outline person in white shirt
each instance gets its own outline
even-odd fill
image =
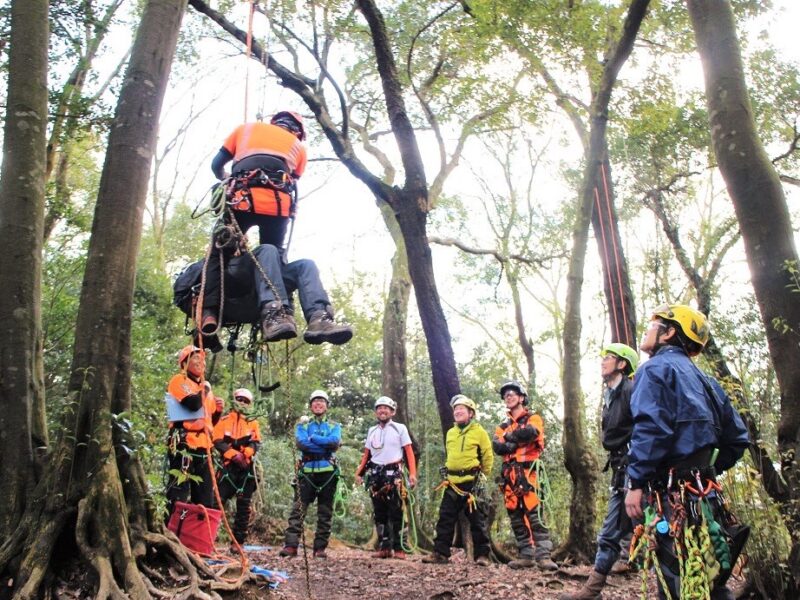
[[[402,488],[405,484],[403,469],[404,461],[408,471],[408,485],[413,488],[417,482],[415,457],[413,452],[411,439],[407,427],[392,420],[398,405],[390,398],[382,395],[374,404],[377,424],[369,428],[361,461],[355,475],[356,482],[360,484],[365,480],[373,501],[374,519],[379,539],[378,548],[373,556],[377,558],[389,558],[406,559],[403,543],[403,492]]]

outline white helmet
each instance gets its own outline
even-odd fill
[[[236,399],[241,398],[239,397],[245,398],[252,403],[254,399],[252,392],[246,388],[239,388],[233,392],[233,398]]]
[[[253,408],[254,397],[251,391],[246,388],[238,388],[233,393],[233,402],[235,409],[242,413],[247,413]]]
[[[326,404],[330,405],[329,395],[323,390],[319,389],[312,392],[309,397],[309,404],[316,399],[320,398],[325,400]]]
[[[397,408],[397,403],[393,400],[387,396],[381,396],[375,401],[374,408],[376,409],[380,406],[386,406],[390,408],[395,412]]]

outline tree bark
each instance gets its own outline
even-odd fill
[[[379,204],[386,225],[395,243],[396,250],[392,260],[392,274],[384,310],[382,329],[383,333],[383,350],[382,383],[383,393],[397,402],[396,420],[405,424],[409,422],[406,339],[406,328],[411,284],[405,246],[397,221],[390,207],[384,203]]]
[[[767,337],[768,345],[781,395],[781,411],[778,439],[782,475],[791,499],[780,504],[793,542],[789,564],[792,580],[787,597],[795,597],[800,590],[800,513],[795,506],[800,500],[800,467],[797,456],[800,445],[800,350],[797,339],[800,328],[800,303],[797,299],[797,280],[792,278],[790,268],[797,269],[799,265],[788,208],[780,179],[764,150],[756,129],[748,94],[731,6],[727,0],[688,0],[687,4],[704,70],[706,93],[713,148],[739,222],[755,293]]]
[[[650,0],[633,0],[628,10],[620,39],[606,62],[600,83],[592,101],[590,134],[582,188],[573,234],[572,256],[570,261],[563,336],[564,352],[564,369],[562,381],[564,400],[564,423],[563,438],[566,467],[572,478],[571,516],[568,537],[557,553],[558,557],[570,556],[581,561],[591,561],[590,549],[594,546],[595,501],[596,461],[589,448],[585,436],[583,393],[580,386],[581,328],[580,308],[584,267],[588,241],[588,234],[601,167],[607,163],[606,131],[610,98],[619,71],[632,51],[634,42]]]
[[[41,266],[46,164],[48,8],[48,0],[14,0],[11,5],[11,36],[9,54],[7,107],[4,130],[2,173],[0,179],[0,285],[3,291],[0,295],[0,375],[0,481],[0,539],[7,539],[22,516],[34,483],[32,428],[35,404],[42,403],[43,388],[40,381],[41,349],[38,342],[41,334]]]
[[[18,540],[36,539],[38,543],[16,548],[7,541],[0,549],[0,572],[7,571],[17,549],[23,556],[12,583],[16,598],[38,598],[53,552],[64,551],[62,533],[72,532],[77,556],[91,565],[97,576],[96,598],[150,599],[149,588],[135,561],[144,554],[145,526],[154,526],[151,507],[148,515],[145,484],[136,458],[128,456],[120,444],[120,429],[114,425],[114,415],[130,408],[130,330],[135,271],[150,167],[155,145],[159,116],[185,5],[185,0],[149,0],[145,7],[113,121],[98,194],[78,314],[69,388],[70,395],[65,428],[69,432],[60,439],[47,472],[15,533]]]

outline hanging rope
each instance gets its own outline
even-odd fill
[[[615,261],[619,299],[622,311],[626,344],[632,345],[629,335],[629,327],[623,285],[621,277],[622,264],[618,249],[618,242],[616,234],[616,229],[613,224],[610,195],[604,161],[601,164],[601,172],[606,202],[606,207],[611,231],[610,232],[612,239],[612,245],[614,249]]]
[[[610,258],[608,254],[608,250],[604,223],[602,217],[602,210],[600,204],[600,197],[596,185],[594,189],[596,211],[600,225],[601,238],[603,253],[605,259],[607,283],[610,292],[611,310],[615,332],[615,339],[621,339],[617,317],[616,302],[613,285],[611,277]]]

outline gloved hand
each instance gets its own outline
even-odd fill
[[[231,459],[231,463],[241,469],[245,469],[249,468],[249,462],[247,458],[243,453],[240,452]]]

